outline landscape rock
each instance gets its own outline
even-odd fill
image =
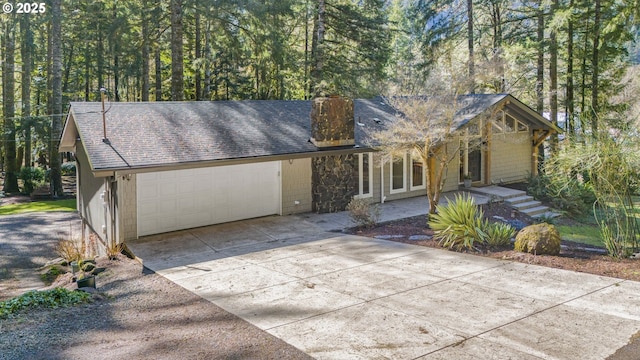
[[[413,241],[429,240],[433,237],[432,236],[426,235],[411,235],[408,239],[408,240]]]
[[[557,255],[560,253],[561,245],[561,240],[560,235],[556,228],[553,225],[545,223],[541,223],[539,224],[531,225],[524,228],[516,235],[516,239],[514,245],[514,250],[539,255],[545,254],[552,255]]]

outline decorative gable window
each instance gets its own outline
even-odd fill
[[[406,177],[406,156],[399,157],[395,155],[392,159],[390,167],[391,173],[390,192],[391,194],[398,193],[406,191],[405,179]]]
[[[509,133],[524,132],[528,132],[529,128],[528,125],[523,122],[518,120],[509,114],[502,112],[502,115],[495,119],[492,123],[492,131],[495,133]]]
[[[373,186],[373,153],[359,153],[358,156],[358,170],[359,168],[358,177],[358,195],[354,196],[357,198],[367,198],[373,196],[372,190]]]

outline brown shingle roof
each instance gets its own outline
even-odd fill
[[[309,142],[311,101],[250,100],[249,101],[107,103],[106,121],[108,144],[102,141],[103,136],[101,104],[97,102],[71,102],[69,121],[73,119],[76,123],[79,135],[89,156],[93,170],[102,170],[159,166],[192,162],[236,159],[302,153],[312,153],[320,151]],[[390,109],[379,98],[370,100],[355,100],[355,120],[375,117],[390,120],[393,116]],[[357,128],[356,144],[361,144],[362,130]]]

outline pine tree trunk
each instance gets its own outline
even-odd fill
[[[536,111],[540,114],[542,114],[544,110],[544,42],[544,12],[541,0],[538,5],[537,22],[537,66],[536,89],[536,99],[537,97]]]
[[[195,20],[195,58],[199,60],[202,56],[201,51],[201,39],[200,18],[200,14],[198,9],[196,9]],[[197,68],[195,70],[195,99],[198,101],[202,100],[202,88],[201,69]]]
[[[17,179],[18,171],[16,157],[15,111],[15,81],[14,76],[15,54],[15,41],[13,33],[13,25],[14,19],[13,15],[5,15],[9,18],[5,23],[4,45],[3,80],[3,98],[4,120],[4,154],[5,174],[3,187],[4,193],[16,193],[19,191]]]
[[[183,49],[182,6],[182,0],[171,0],[171,44],[172,62],[171,66],[172,70],[171,89],[173,101],[181,101],[184,99],[183,88]]]
[[[150,75],[149,58],[150,54],[149,37],[149,18],[146,13],[142,15],[141,31],[142,43],[142,51],[141,55],[142,61],[141,78],[141,101],[149,101],[150,79],[149,80]],[[146,9],[148,8],[148,4],[147,0],[143,0],[143,8]]]
[[[550,97],[550,120],[554,125],[558,125],[558,89],[557,82],[558,78],[557,74],[558,54],[557,34],[555,30],[551,29],[549,43],[550,62],[549,66],[550,82],[550,89],[549,93]],[[550,138],[550,150],[551,154],[555,154],[558,146],[558,139],[557,134],[552,134]],[[554,0],[551,7],[551,16],[553,16],[559,7],[558,0]]]
[[[469,92],[472,94],[475,94],[475,70],[474,47],[474,33],[473,10],[473,0],[467,0],[467,8],[468,26],[467,30],[468,34],[468,53],[469,51],[468,67],[470,86]]]
[[[21,54],[23,63],[22,68],[22,73],[21,77],[22,83],[21,95],[22,101],[22,116],[24,136],[24,166],[31,167],[31,111],[31,79],[32,63],[33,35],[30,26],[30,16],[23,16],[20,23],[22,35]]]
[[[50,150],[50,165],[51,169],[50,173],[52,190],[54,196],[63,196],[63,190],[62,188],[60,155],[58,151],[62,127],[62,73],[63,69],[62,58],[62,29],[61,22],[62,18],[61,9],[61,0],[52,0],[51,5],[51,18],[52,30],[51,34],[52,60],[52,72],[51,76],[52,80],[52,105]]]
[[[156,7],[155,15],[157,36],[155,51],[154,59],[155,63],[155,101],[162,101],[162,73],[161,50],[160,43],[162,32],[160,20],[160,16],[161,2],[163,0],[158,0]]]
[[[599,56],[601,16],[601,0],[595,0],[594,25],[593,32],[593,45],[592,64],[591,105],[592,110],[591,119],[592,136],[597,138],[598,127],[599,105],[599,88],[598,90],[599,82]]]
[[[324,45],[325,23],[326,4],[324,0],[318,0],[318,15],[316,21],[314,21],[313,35],[312,40],[312,65],[310,86],[310,90],[314,95],[314,97],[323,95],[324,91],[322,87],[324,60]]]
[[[573,74],[574,70],[573,67],[574,55],[573,51],[574,43],[573,19],[571,16],[568,21],[567,36],[567,64],[566,97],[566,104],[565,102],[566,110],[566,130],[568,135],[571,136],[575,135],[574,112],[574,83]],[[569,8],[572,9],[574,5],[573,0],[571,0],[569,4]]]
[[[537,56],[536,99],[537,97],[536,111],[542,115],[544,111],[544,53],[545,49],[544,38],[544,14],[543,1],[540,0],[538,4],[537,20],[537,43],[538,47]],[[540,144],[538,148],[538,163],[540,168],[543,165],[545,157],[544,150],[544,145]]]

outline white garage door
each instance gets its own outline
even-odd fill
[[[275,214],[279,214],[280,200],[279,162],[259,163],[137,174],[137,216],[138,236],[160,233]]]

